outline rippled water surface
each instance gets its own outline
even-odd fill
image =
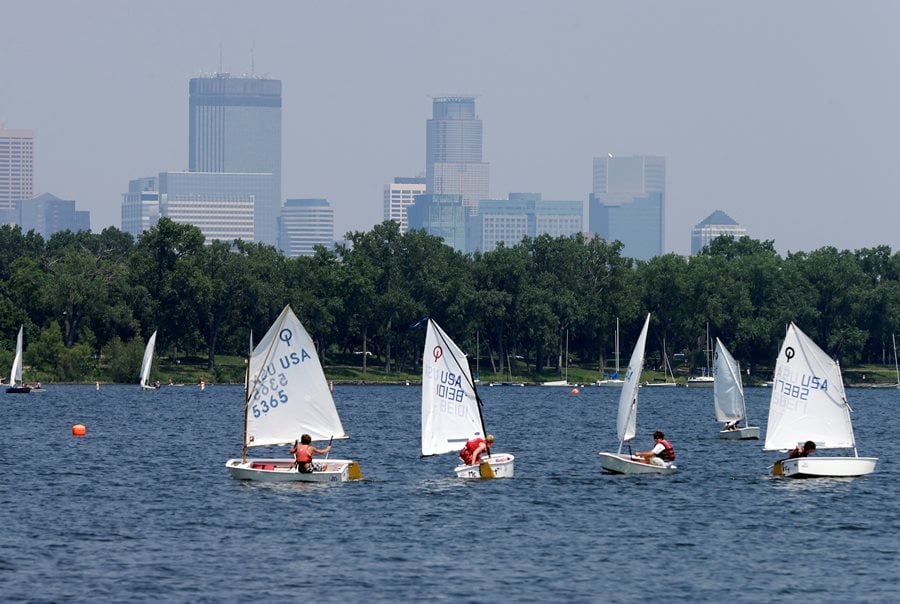
[[[240,455],[242,389],[236,386],[174,387],[142,393],[137,386],[52,386],[40,395],[0,395],[2,403],[0,588],[3,600],[200,601],[369,601],[585,601],[630,602],[652,598],[714,602],[812,601],[845,602],[897,600],[900,568],[898,464],[890,448],[897,438],[900,391],[849,389],[860,454],[881,457],[876,473],[864,478],[790,481],[767,476],[775,455],[761,451],[762,441],[719,441],[710,389],[643,389],[640,396],[636,448],[648,449],[653,430],[662,429],[677,449],[680,472],[668,477],[626,477],[601,474],[597,451],[615,451],[616,390],[586,387],[575,397],[565,388],[481,388],[487,428],[499,438],[495,449],[517,455],[515,480],[463,481],[452,477],[453,455],[419,458],[419,389],[415,386],[337,386],[335,396],[349,440],[335,443],[336,456],[360,458],[365,481],[335,485],[269,485],[235,481],[224,468],[225,459]],[[763,388],[747,390],[751,422],[765,427],[769,392]],[[70,436],[75,422],[88,426],[86,438]]]

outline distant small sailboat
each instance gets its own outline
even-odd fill
[[[422,455],[426,456],[457,452],[471,439],[486,436],[481,408],[482,404],[475,387],[466,356],[445,332],[429,317],[423,357],[421,421],[421,441]],[[514,474],[514,456],[506,453],[494,453],[487,451],[478,465],[459,465],[453,469],[458,478],[512,478]]]
[[[740,371],[740,366],[720,340],[716,337],[716,348],[714,354],[714,369],[715,373],[714,392],[714,402],[715,414],[717,421],[724,422],[734,427],[722,429],[719,433],[719,437],[725,439],[759,439],[759,426],[736,427],[738,422],[743,421],[748,422],[747,417],[744,393]]]
[[[666,349],[665,337],[663,339],[663,366],[665,379],[660,381],[646,381],[643,383],[643,387],[674,387],[677,385],[674,378],[674,372],[669,361]]]
[[[6,389],[6,393],[15,394],[19,394],[30,393],[32,389],[23,383],[23,326],[20,326],[18,333],[15,353],[13,362],[10,373],[10,386]]]
[[[645,348],[650,317],[649,312],[631,357],[625,378],[625,383],[620,394],[617,417],[617,433],[619,441],[618,453],[599,452],[602,468],[609,473],[624,474],[673,474],[677,469],[675,465],[658,465],[646,463],[640,458],[631,454],[623,456],[622,451],[624,443],[633,439],[636,434],[636,414],[641,371],[643,365]]]
[[[709,334],[709,325],[707,322],[706,329],[706,342],[705,346],[706,362],[703,375],[689,377],[687,381],[687,387],[713,387],[715,382],[715,377],[711,371],[710,356],[711,341]]]
[[[874,471],[879,458],[858,456],[853,432],[849,406],[839,365],[793,323],[791,322],[777,359],[774,384],[771,397],[764,449],[770,451],[787,451],[806,441],[813,441],[817,449],[853,449],[853,456],[823,456],[815,455],[778,460],[772,467],[773,475],[795,478],[820,477],[846,477],[866,475]]]
[[[614,343],[615,349],[615,373],[606,375],[604,379],[595,381],[597,386],[608,387],[622,387],[626,381],[620,378],[620,343],[619,320],[617,316],[616,321],[615,339]]]
[[[151,384],[149,380],[155,347],[157,331],[154,331],[146,345],[141,366],[140,383],[142,390],[154,390],[159,388],[159,385]]]

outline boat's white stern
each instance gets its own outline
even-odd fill
[[[510,454],[502,453],[482,457],[482,462],[487,462],[490,466],[495,478],[514,478],[514,456]],[[453,468],[458,478],[480,478],[489,476],[482,476],[482,472],[479,465],[461,465]]]
[[[240,480],[251,480],[267,482],[342,482],[363,478],[358,461],[350,460],[326,459],[315,459],[314,464],[321,469],[311,473],[304,473],[298,472],[292,459],[278,458],[280,459],[249,459],[244,463],[241,459],[231,459],[226,462],[226,466],[233,477]]]
[[[864,457],[825,457],[812,456],[788,459],[777,461],[773,466],[773,475],[794,478],[834,477],[850,477],[866,475],[872,473],[875,469],[878,458]]]

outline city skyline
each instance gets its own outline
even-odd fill
[[[49,192],[91,211],[93,230],[119,225],[122,193],[133,178],[189,168],[185,90],[190,79],[212,72],[265,75],[283,82],[282,198],[328,198],[334,210],[336,237],[350,230],[368,230],[383,219],[383,189],[397,176],[425,175],[425,129],[434,96],[475,96],[483,131],[483,161],[490,164],[490,198],[501,199],[513,192],[537,192],[547,199],[589,200],[592,158],[607,155],[665,155],[667,163],[665,252],[689,253],[692,227],[716,209],[735,217],[755,239],[773,239],[779,251],[900,245],[890,179],[900,152],[899,84],[892,77],[900,51],[900,5],[761,1],[741,7],[700,2],[607,5],[585,1],[526,8],[515,2],[481,3],[463,0],[451,7],[431,3],[379,1],[352,6],[352,13],[331,4],[272,2],[255,12],[235,3],[202,1],[182,6],[163,31],[145,25],[159,19],[158,3],[97,1],[84,6],[54,1],[16,4],[5,12],[14,27],[0,41],[0,120],[9,129],[34,131],[35,194]]]

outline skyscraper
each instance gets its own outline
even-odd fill
[[[21,227],[23,232],[33,231],[48,240],[56,232],[68,230],[73,232],[90,230],[90,214],[86,211],[76,211],[76,201],[61,199],[49,193],[45,193],[29,199],[16,201],[18,218],[17,222]]]
[[[717,210],[705,219],[693,227],[691,241],[691,254],[696,255],[714,239],[723,235],[728,235],[738,238],[747,235],[747,230],[736,222],[736,221],[723,211]]]
[[[423,229],[430,235],[442,238],[446,244],[461,252],[465,253],[467,248],[466,237],[466,219],[468,212],[462,202],[461,195],[438,195],[426,194],[417,196],[415,203],[407,208],[408,230],[414,230]]]
[[[121,209],[121,230],[131,234],[136,237],[157,224],[160,213],[160,197],[157,177],[145,177],[129,181],[128,193],[123,194],[123,199]]]
[[[232,77],[224,72],[190,80],[189,149],[189,168],[190,172],[268,173],[273,176],[274,187],[271,197],[255,208],[254,227],[254,240],[277,246],[278,228],[277,222],[281,205],[281,81],[257,77]]]
[[[415,202],[415,196],[424,194],[426,190],[426,182],[424,178],[395,177],[393,183],[384,186],[384,220],[398,222],[401,235],[407,231],[407,224],[406,209]]]
[[[593,164],[593,189],[589,204],[589,226],[591,232],[609,241],[618,240],[624,244],[622,255],[642,260],[648,260],[663,253],[664,244],[665,188],[665,156],[610,157],[595,157]]]
[[[285,202],[280,220],[280,247],[286,257],[313,256],[317,245],[321,245],[331,249],[334,244],[334,212],[327,199],[289,199]]]
[[[34,195],[33,134],[32,130],[6,130],[4,125],[0,122],[0,210],[4,209],[13,210],[17,200],[31,199]]]
[[[482,162],[482,123],[475,113],[475,97],[433,97],[433,117],[426,122],[426,193],[438,195],[461,195],[465,207],[469,208],[470,213],[477,213],[478,202],[489,197],[489,164]]]

